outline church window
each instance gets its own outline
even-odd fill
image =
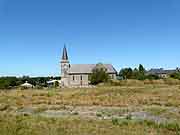
[[[73,82],[75,80],[75,76],[73,74]]]
[[[81,74],[81,76],[81,82],[83,79]]]

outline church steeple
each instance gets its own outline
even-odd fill
[[[62,58],[62,61],[68,61],[68,57],[67,52],[66,45],[64,45]]]
[[[64,45],[62,57],[61,62],[61,75],[62,79],[67,79],[69,74],[70,64],[68,58],[67,50],[65,45]],[[67,80],[66,83],[68,83]]]

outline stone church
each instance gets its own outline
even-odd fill
[[[61,62],[61,85],[65,87],[79,87],[84,86],[84,87],[88,86],[90,82],[89,80],[89,76],[92,72],[92,71],[96,66],[96,64],[70,64],[68,57],[67,50],[65,46],[64,47]],[[117,72],[114,67],[110,64],[103,64],[103,65],[106,69],[106,71],[112,79],[116,79],[116,76]]]

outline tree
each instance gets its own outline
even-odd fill
[[[12,77],[0,77],[0,89],[10,89],[14,87],[16,87],[26,82],[27,81],[31,84],[35,86],[47,87],[47,81],[51,78],[49,77],[34,77],[24,76],[19,78],[11,76]],[[59,78],[61,77],[57,77],[55,78]]]
[[[139,73],[137,79],[140,80],[145,80],[146,78],[145,73],[146,71],[142,64],[140,64],[139,67]]]
[[[59,87],[59,82],[57,81],[55,81],[55,85],[54,83],[55,88]]]
[[[139,72],[144,75],[145,73],[145,69],[141,63],[139,66]]]
[[[180,81],[180,71],[176,71],[176,72],[171,74],[170,77],[175,79],[179,79]]]
[[[135,68],[133,71],[131,68],[125,68],[120,71],[119,76],[123,77],[123,79],[132,79],[145,80],[146,78],[145,71],[146,73],[146,71],[142,64],[140,64],[138,68],[139,69]]]
[[[100,63],[98,64],[97,64],[95,68],[93,70],[91,75],[90,76],[90,80],[91,84],[95,85],[103,82],[107,82],[109,79],[109,75],[107,74],[107,70],[104,66],[104,65]]]
[[[136,67],[133,71],[132,79],[137,79],[139,75],[139,71]]]
[[[124,80],[125,79],[132,79],[133,74],[133,70],[130,68],[124,68],[123,70],[122,68],[119,74],[119,76],[122,76]]]

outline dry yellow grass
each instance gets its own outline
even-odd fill
[[[113,87],[107,86],[88,89],[60,89],[38,90],[24,90],[0,91],[0,134],[3,135],[41,135],[45,133],[55,135],[63,134],[64,135],[74,134],[78,135],[85,134],[102,135],[127,134],[141,135],[148,134],[166,135],[175,134],[173,135],[179,134],[180,125],[173,124],[171,125],[158,125],[154,123],[146,121],[141,121],[125,120],[127,121],[106,120],[84,119],[83,117],[77,118],[78,117],[59,118],[47,118],[34,116],[15,116],[13,110],[17,110],[22,108],[31,107],[36,107],[36,112],[40,111],[45,110],[50,107],[53,107],[53,110],[66,109],[66,105],[75,106],[99,106],[120,107],[125,107],[141,108],[156,115],[162,114],[163,115],[174,118],[178,120],[180,115],[178,112],[170,112],[165,110],[172,107],[176,109],[180,107],[180,86],[176,85],[161,85],[151,85],[119,86]],[[154,108],[151,106],[155,106]]]
[[[138,86],[132,87],[134,86],[120,87],[103,87],[88,89],[70,89],[48,90],[50,91],[44,90],[18,90],[7,92],[8,93],[2,92],[0,94],[0,99],[1,103],[4,103],[16,105],[17,107],[37,105],[41,104],[54,105],[58,104],[59,105],[67,105],[90,106],[94,105],[107,106],[127,106],[132,105],[130,106],[149,105],[172,106],[180,107],[180,87],[178,86],[169,86],[163,85],[159,86],[149,85],[145,85],[143,86]]]
[[[180,85],[180,80],[175,79],[171,78],[165,78],[167,79],[152,80],[147,79],[143,81],[130,79],[128,80],[113,80],[109,83],[112,85],[117,86],[143,86],[147,84],[152,85]]]
[[[30,116],[23,117],[21,116],[15,117],[11,115],[4,115],[0,114],[0,134],[3,135],[87,135],[117,135],[121,134],[126,135],[142,135],[146,134],[159,135],[175,135],[179,133],[175,128],[169,127],[169,129],[164,126],[159,126],[153,123],[145,121],[140,122],[136,121],[118,121],[114,120],[112,121],[88,120],[84,120],[76,118],[70,117],[68,119],[60,118],[62,119],[49,118]]]

